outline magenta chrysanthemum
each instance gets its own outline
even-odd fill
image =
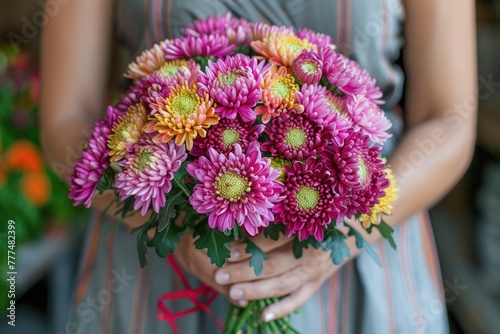
[[[334,94],[330,93],[326,88],[318,85],[310,85],[304,84],[301,89],[301,91],[297,93],[297,100],[302,106],[305,113],[319,124],[330,130],[333,142],[338,146],[342,146],[345,138],[348,136],[348,129],[352,128],[352,124],[347,117],[347,110],[345,116],[338,113],[331,104],[331,99],[334,98]]]
[[[319,57],[318,53],[311,51],[303,50],[301,54],[297,58],[294,62],[292,66],[293,72],[302,83],[313,84],[319,82],[322,76],[323,65],[322,61]]]
[[[274,156],[278,156],[290,161],[297,160],[304,160],[321,152],[327,146],[332,135],[328,128],[322,126],[313,121],[305,114],[298,114],[292,111],[271,120],[270,125],[266,126],[265,131],[270,139],[262,144],[262,150],[270,153]]]
[[[195,185],[193,194],[190,198],[190,203],[197,212],[201,214],[205,213],[209,215],[208,223],[211,228],[218,228],[221,232],[233,229],[235,222],[244,228],[249,235],[253,236],[258,233],[259,228],[268,226],[270,221],[274,221],[274,216],[271,210],[276,202],[280,200],[279,194],[282,190],[281,184],[275,180],[281,175],[279,170],[270,167],[270,160],[262,157],[257,143],[253,142],[249,146],[245,155],[239,145],[235,145],[234,151],[226,155],[218,152],[213,149],[208,149],[208,157],[202,156],[187,166],[189,174],[199,180],[199,184]]]
[[[128,110],[130,106],[134,105],[140,102],[140,93],[137,87],[138,86],[134,84],[128,89],[117,104],[115,108],[119,112],[124,113]]]
[[[332,177],[336,180],[335,188],[339,193],[348,195],[346,216],[350,217],[358,212],[369,214],[369,208],[378,203],[378,198],[383,197],[384,193],[383,189],[389,187],[389,181],[386,177],[383,171],[385,165],[380,155],[380,146],[372,146],[369,138],[362,135],[358,132],[351,131],[349,136],[342,147],[334,146],[329,147],[321,153],[326,165],[332,173]]]
[[[214,17],[209,17],[205,19],[196,20],[193,24],[189,24],[187,28],[182,30],[186,36],[190,36],[199,37],[203,35],[212,35],[216,34],[226,36],[229,40],[230,44],[235,44],[239,46],[250,44],[250,27],[248,22],[244,19],[237,19],[232,17],[231,13],[227,13],[224,17],[218,14]]]
[[[178,38],[172,41],[172,43],[167,44],[165,48],[165,58],[168,60],[175,60],[194,57],[196,56],[213,57],[223,57],[231,54],[236,50],[236,45],[229,44],[229,40],[227,37],[219,35],[203,35],[199,37],[190,36]]]
[[[276,224],[282,223],[286,226],[286,236],[297,235],[300,241],[307,239],[310,235],[314,236],[316,240],[321,241],[324,237],[324,231],[330,223],[334,220],[338,221],[342,219],[345,209],[344,202],[346,196],[335,194],[333,184],[333,179],[329,172],[322,163],[311,157],[304,163],[300,162],[296,162],[291,166],[285,165],[286,176],[285,185],[285,190],[282,194],[284,198],[281,202],[277,203],[273,209]]]
[[[167,80],[156,73],[140,80],[136,85],[137,93],[140,97],[141,102],[146,106],[147,106],[149,111],[152,109],[149,106],[150,103],[154,103],[158,97],[165,98],[170,94],[169,84]]]
[[[78,205],[82,203],[86,208],[90,207],[92,199],[96,191],[101,178],[105,170],[110,165],[109,152],[107,145],[107,139],[110,133],[110,129],[107,120],[101,120],[94,125],[92,135],[88,142],[88,146],[83,150],[81,158],[77,161],[73,169],[73,173],[69,178],[70,183],[69,194],[69,198],[74,200],[74,206]]]
[[[154,144],[150,136],[144,136],[141,141],[131,147],[130,154],[119,164],[125,169],[118,174],[114,186],[122,200],[124,200],[131,196],[135,196],[134,206],[134,210],[141,210],[142,216],[145,216],[151,205],[154,211],[158,213],[161,207],[165,205],[166,198],[165,195],[170,192],[172,185],[172,181],[174,174],[180,167],[182,163],[187,157],[184,146],[178,146],[171,142]]]
[[[298,30],[296,34],[298,38],[305,39],[319,47],[328,47],[332,49],[333,50],[335,49],[335,45],[331,44],[333,43],[331,37],[328,35],[320,33],[317,33],[311,30],[306,28],[298,29]]]
[[[383,110],[376,104],[370,100],[358,95],[357,100],[353,100],[347,103],[347,110],[353,122],[355,131],[361,132],[361,134],[368,136],[373,142],[382,145],[391,135],[387,132],[392,125],[388,118],[385,115]]]
[[[217,152],[227,154],[230,152],[234,151],[235,144],[240,146],[243,152],[246,152],[248,145],[252,142],[258,142],[258,135],[263,132],[265,126],[261,125],[250,126],[253,123],[246,123],[237,118],[232,120],[226,118],[222,118],[219,123],[211,127],[207,130],[207,134],[205,138],[197,137],[193,143],[193,147],[190,151],[190,154],[194,156],[206,156],[210,148],[214,148]]]
[[[257,118],[253,108],[262,97],[262,89],[260,86],[263,80],[263,75],[268,68],[263,61],[259,63],[256,59],[238,53],[236,56],[229,56],[223,59],[219,59],[215,62],[209,61],[204,73],[200,73],[198,85],[200,93],[205,92],[209,93],[210,97],[217,103],[216,111],[222,118],[235,119],[237,115],[245,122],[253,122]]]

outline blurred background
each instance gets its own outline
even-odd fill
[[[38,66],[40,28],[43,24],[40,3],[26,0],[2,1],[0,16],[0,217],[0,275],[7,273],[7,220],[16,220],[16,260],[17,282],[16,325],[15,330],[2,321],[0,325],[0,333],[66,333],[66,317],[75,278],[77,262],[87,214],[85,210],[73,208],[67,197],[67,187],[51,170],[43,160],[37,131],[37,108],[39,89]],[[461,181],[431,212],[432,221],[441,263],[445,294],[452,333],[500,333],[500,60],[500,0],[477,0],[479,113],[478,136],[475,157],[468,171]],[[2,276],[0,283],[0,315],[4,320],[7,304],[7,280]],[[429,305],[428,320],[438,312]]]

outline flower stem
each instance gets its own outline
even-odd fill
[[[242,309],[232,304],[230,304],[230,308],[226,322],[224,333],[225,334],[229,334],[233,333],[235,325],[236,325],[236,321],[241,310]]]
[[[241,330],[246,323],[251,313],[254,312],[254,307],[256,303],[256,301],[250,301],[246,307],[242,309],[244,310],[243,311],[241,315],[240,313],[239,320],[234,328],[231,333],[236,333]]]

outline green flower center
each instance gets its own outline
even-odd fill
[[[151,162],[153,162],[152,156],[152,152],[148,151],[141,151],[135,161],[136,169],[140,172],[141,172],[151,164]]]
[[[178,73],[181,66],[172,64],[166,64],[161,68],[161,72],[164,77],[170,77],[175,75]]]
[[[219,177],[215,185],[216,193],[226,199],[231,200],[237,200],[242,197],[244,193],[250,191],[248,181],[244,178],[239,176],[233,172],[227,172]]]
[[[196,109],[198,106],[198,100],[195,92],[190,91],[188,92],[184,92],[174,97],[172,103],[172,110],[176,113],[182,116],[187,116],[196,113]]]
[[[227,129],[223,131],[222,135],[223,139],[222,137],[223,144],[227,147],[228,147],[233,144],[236,143],[240,136],[238,132],[234,129]]]
[[[367,165],[361,157],[358,157],[358,169],[357,173],[360,181],[365,181],[369,174]]]
[[[304,72],[311,75],[316,73],[317,72],[317,68],[316,64],[310,61],[306,61],[308,62],[303,63],[301,67]]]
[[[300,191],[296,194],[296,198],[297,204],[300,209],[307,210],[314,208],[318,204],[319,198],[319,192],[313,188],[304,186],[301,186]]]
[[[219,73],[217,79],[220,83],[227,85],[231,85],[235,82],[238,77],[242,75],[242,72],[239,70],[235,70],[225,73]]]
[[[289,86],[285,83],[281,81],[277,81],[272,84],[272,88],[271,90],[273,95],[281,98],[282,99],[286,99],[289,95],[291,92],[291,90]]]
[[[301,129],[297,128],[291,128],[286,134],[286,136],[285,143],[290,146],[294,148],[300,148],[305,143],[306,139],[306,134]]]

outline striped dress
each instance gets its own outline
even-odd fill
[[[375,77],[384,94],[387,114],[394,123],[392,140],[386,146],[386,154],[390,154],[397,142],[401,128],[397,109],[402,95],[404,76],[396,63],[402,45],[401,30],[404,13],[400,0],[116,0],[117,30],[120,40],[130,51],[131,59],[157,41],[178,37],[181,28],[196,19],[230,11],[234,16],[274,24],[308,28],[330,35],[341,52],[355,59]],[[363,253],[346,265],[320,288],[292,319],[293,325],[304,334],[363,333],[426,333],[439,334],[448,332],[444,294],[433,237],[427,214],[423,212],[417,214],[396,228],[394,235],[399,250],[395,251],[384,241],[373,245],[381,260],[382,268],[375,264],[367,254]],[[113,229],[111,220],[96,216],[88,230],[71,312],[71,330],[76,333],[108,334],[173,333],[168,323],[158,320],[156,310],[158,297],[165,293],[182,289],[182,284],[165,260],[152,253],[147,267],[141,269],[138,262],[135,237],[122,226]],[[204,312],[186,316],[177,320],[180,333],[219,333],[214,320]],[[229,304],[219,296],[211,308],[221,320],[225,320]],[[173,311],[186,309],[193,306],[186,300],[177,300],[166,305]],[[195,287],[200,284],[188,274],[190,285]]]

